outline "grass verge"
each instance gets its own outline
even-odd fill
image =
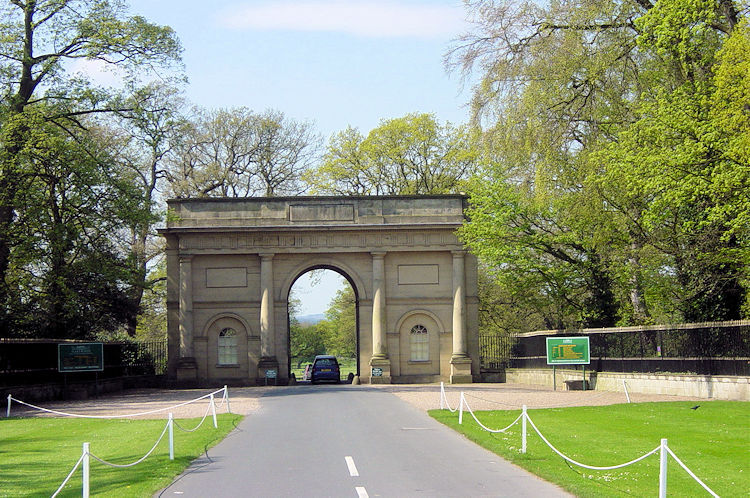
[[[0,419],[0,474],[2,481],[0,497],[32,496],[49,497],[55,492],[81,456],[83,442],[90,442],[90,453],[112,463],[127,464],[138,460],[150,450],[166,425],[166,420],[128,420],[33,418]],[[196,432],[187,433],[175,428],[174,433],[175,460],[170,461],[167,433],[153,453],[140,464],[123,469],[106,466],[92,459],[90,471],[90,496],[146,497],[166,486],[196,458],[223,439],[243,419],[241,415],[223,414],[217,416],[218,429],[214,428],[210,416]],[[82,482],[80,466],[59,496],[81,496]],[[197,418],[177,420],[183,428],[192,429],[201,421]]]
[[[630,461],[659,446],[661,438],[667,438],[669,448],[707,485],[720,496],[746,496],[750,486],[750,402],[707,401],[698,403],[699,409],[691,409],[696,402],[639,403],[592,407],[576,407],[528,410],[529,417],[551,444],[568,457],[591,466],[612,466]],[[483,447],[580,497],[625,496],[655,496],[659,491],[659,460],[658,453],[625,468],[606,471],[593,471],[569,464],[550,449],[528,424],[527,453],[521,454],[521,427],[520,422],[505,433],[493,434],[481,429],[468,412],[464,412],[463,425],[458,425],[458,413],[451,414],[448,410],[430,410],[430,415]],[[668,461],[668,496],[711,496],[670,457]],[[508,411],[475,411],[478,420],[491,429],[500,429],[507,426],[520,414],[520,410]]]

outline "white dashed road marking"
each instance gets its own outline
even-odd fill
[[[369,496],[365,488],[363,487],[356,487],[357,495],[358,493],[358,498],[369,498]]]
[[[350,456],[346,456],[345,459],[349,470],[350,476],[354,477],[358,477],[359,475],[358,471],[355,465],[353,458]]]

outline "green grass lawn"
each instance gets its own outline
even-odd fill
[[[49,497],[55,492],[81,456],[83,442],[90,442],[90,453],[113,463],[126,464],[138,460],[151,449],[164,428],[167,420],[127,420],[35,418],[0,419],[0,497],[39,496]],[[167,485],[188,466],[190,462],[224,438],[242,419],[241,415],[223,414],[217,416],[218,429],[214,428],[210,415],[198,430],[190,434],[174,428],[175,460],[169,461],[168,433],[153,452],[144,462],[130,468],[120,469],[106,466],[92,459],[90,470],[90,496],[147,497]],[[80,466],[59,496],[81,496],[82,486]],[[177,422],[186,429],[193,429],[201,419],[181,419]]]
[[[549,442],[567,456],[584,464],[602,467],[625,463],[659,446],[661,438],[667,438],[669,448],[707,485],[720,496],[750,496],[750,402],[704,401],[697,410],[690,409],[696,402],[637,403],[595,407],[575,407],[533,410],[528,411],[529,416]],[[464,412],[463,425],[458,425],[458,413],[452,414],[447,410],[431,410],[430,415],[491,451],[578,496],[585,497],[618,496],[656,496],[659,484],[659,460],[658,453],[638,463],[621,469],[606,471],[592,471],[568,464],[551,450],[528,425],[527,454],[521,454],[521,427],[520,422],[506,433],[492,434],[481,429],[468,412]],[[711,496],[670,457],[668,465],[668,496]],[[511,423],[521,411],[475,411],[478,420],[491,429],[500,429]]]

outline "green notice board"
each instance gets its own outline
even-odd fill
[[[58,344],[58,372],[104,371],[103,348],[103,343],[72,343],[70,344]]]
[[[547,365],[568,364],[590,364],[589,337],[546,337],[547,361]]]

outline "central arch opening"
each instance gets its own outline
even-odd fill
[[[309,381],[309,368],[316,355],[335,355],[340,365],[341,382],[346,382],[353,376],[359,376],[359,311],[357,290],[350,277],[340,269],[325,265],[317,265],[304,270],[296,277],[287,297],[289,373],[299,381]]]

